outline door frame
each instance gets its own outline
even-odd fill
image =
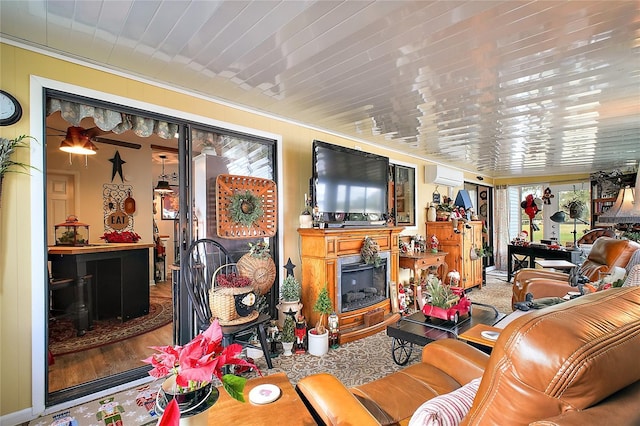
[[[174,117],[179,120],[195,122],[276,140],[276,167],[282,171],[282,136],[272,133],[224,122],[210,118],[100,91],[35,75],[30,75],[30,109],[29,126],[30,134],[42,139],[41,143],[30,144],[30,164],[33,168],[30,181],[30,193],[31,253],[30,257],[31,285],[31,388],[32,401],[31,413],[34,418],[41,415],[51,413],[150,381],[151,377],[132,381],[55,405],[46,406],[48,391],[47,382],[46,301],[48,275],[47,268],[47,248],[43,236],[46,235],[44,215],[46,204],[46,189],[44,185],[46,176],[44,148],[45,128],[45,89],[51,89],[80,95],[155,113]],[[278,238],[279,264],[284,264],[283,260],[282,233]],[[283,191],[278,191],[278,204],[283,205]],[[281,230],[283,226],[283,215],[278,216],[278,225]],[[281,187],[282,173],[277,173],[277,185]],[[173,89],[157,85],[166,90]]]

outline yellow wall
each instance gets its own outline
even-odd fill
[[[283,171],[279,191],[286,195],[284,204],[281,208],[284,226],[280,233],[283,239],[284,259],[290,258],[299,266],[297,225],[311,171],[311,142],[316,139],[348,146],[360,145],[365,150],[388,156],[393,160],[417,165],[418,203],[416,207],[418,231],[424,233],[425,208],[430,201],[435,186],[424,184],[424,163],[411,158],[307,128],[239,110],[199,98],[43,55],[5,44],[0,44],[0,64],[1,88],[11,93],[21,102],[24,111],[21,121],[16,125],[0,128],[0,136],[10,138],[29,133],[30,120],[41,120],[40,111],[30,111],[29,104],[30,75],[33,75],[201,116],[282,136]],[[30,179],[28,175],[11,173],[4,179],[0,216],[0,416],[32,408],[31,347],[32,332],[44,338],[43,324],[31,324],[32,287],[30,222],[43,221],[41,211],[30,212]],[[29,162],[28,150],[22,150],[14,159],[24,162]],[[43,135],[34,135],[40,141],[32,143],[42,143]],[[439,191],[446,196],[446,188],[440,187]],[[475,174],[464,177],[475,181]],[[484,184],[492,185],[491,179],[485,179]]]

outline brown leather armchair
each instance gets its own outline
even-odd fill
[[[640,371],[636,357],[640,350],[640,287],[613,289],[587,295],[537,311],[527,313],[509,323],[500,334],[490,356],[459,340],[449,339],[434,341],[423,348],[422,361],[380,379],[348,389],[334,376],[324,373],[308,376],[298,382],[297,389],[321,425],[406,425],[413,414],[422,403],[436,396],[450,392],[480,376],[481,382],[470,410],[460,425],[599,425],[604,423],[619,425],[640,425]]]
[[[534,299],[545,297],[563,297],[569,291],[576,291],[576,288],[571,286],[569,282],[569,274],[534,268],[524,268],[516,272],[513,280],[512,299],[512,305],[517,302],[525,301],[528,293],[532,294]],[[640,244],[628,240],[616,239],[604,236],[595,240],[588,257],[579,269],[579,273],[587,277],[592,281],[598,281],[600,272],[607,272],[615,266],[625,268],[634,252],[640,248]]]

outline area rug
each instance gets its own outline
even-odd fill
[[[171,322],[173,315],[172,298],[152,297],[150,301],[149,314],[123,322],[116,318],[93,321],[93,327],[82,336],[77,336],[75,327],[70,319],[63,318],[49,323],[49,348],[54,355],[60,355],[87,350],[131,338],[159,328]]]
[[[387,336],[385,330],[366,338],[340,345],[337,349],[331,349],[326,355],[319,357],[307,354],[301,354],[288,357],[280,355],[272,359],[274,369],[268,369],[264,357],[254,360],[263,375],[285,372],[294,387],[301,378],[315,373],[326,372],[333,374],[347,386],[356,386],[385,376],[421,361],[421,347],[415,346],[406,366],[399,366],[393,360],[391,350],[392,338]],[[149,384],[136,387],[53,414],[41,417],[29,423],[29,426],[50,426],[64,424],[79,426],[101,426],[109,424],[117,424],[124,426],[156,425],[158,418],[152,407],[161,381],[155,381]],[[482,289],[474,289],[469,294],[473,301],[495,305],[500,312],[510,313],[511,284],[506,282],[506,274],[497,272],[487,274],[487,282]],[[243,375],[248,378],[255,377],[258,373],[251,371]],[[115,418],[104,417],[107,410]],[[114,423],[107,422],[114,419]]]

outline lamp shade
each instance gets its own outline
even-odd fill
[[[73,154],[95,155],[98,149],[91,141],[85,129],[81,127],[69,127],[65,139],[61,142],[59,150]]]
[[[455,200],[454,205],[458,207],[462,207],[466,210],[467,210],[473,207],[470,196],[467,190],[459,190]]]
[[[559,211],[550,216],[550,220],[556,223],[562,223],[566,222],[566,213],[562,211]]]
[[[157,186],[153,190],[157,193],[168,193],[173,192],[172,188],[170,186],[169,182],[164,180],[159,180]]]
[[[640,202],[636,202],[636,195],[634,192],[633,188],[627,187],[622,189],[621,189],[613,206],[609,210],[598,217],[598,222],[609,223],[624,223],[631,224],[640,222]]]

